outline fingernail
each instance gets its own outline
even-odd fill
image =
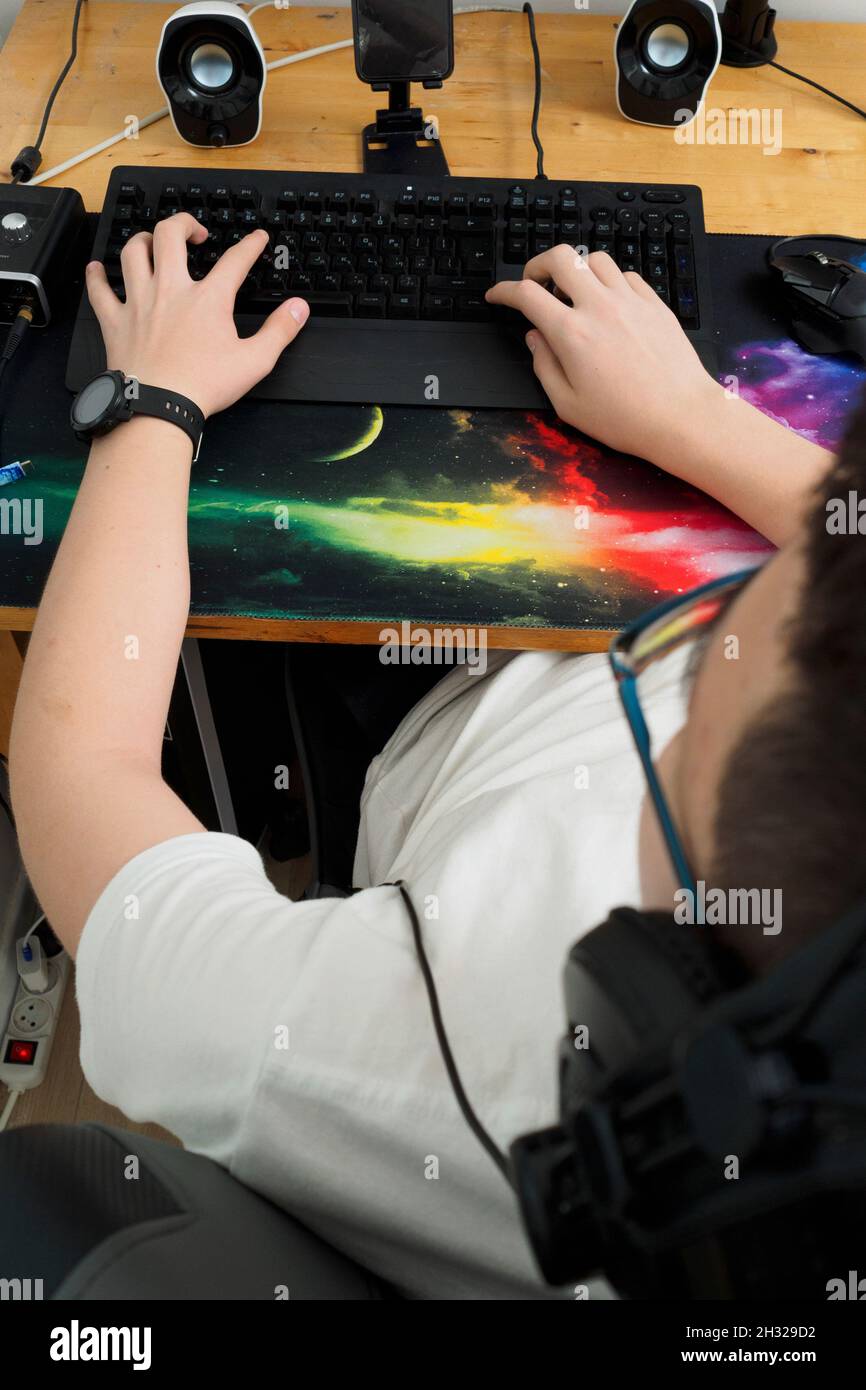
[[[299,299],[294,299],[289,302],[288,309],[293,318],[300,324],[304,324],[309,316],[310,310],[309,306],[306,301]]]
[[[537,344],[537,338],[533,333],[529,333],[526,338],[526,344],[530,352],[535,352]]]

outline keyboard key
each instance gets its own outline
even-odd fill
[[[417,294],[404,293],[393,293],[389,301],[389,317],[396,318],[417,318],[419,311],[419,300]]]
[[[357,300],[357,312],[359,317],[385,318],[385,293],[368,293],[359,296]]]
[[[678,278],[690,279],[694,274],[694,262],[691,248],[687,245],[676,245],[674,249],[674,265],[675,273]]]
[[[343,291],[333,292],[314,290],[304,296],[310,306],[312,315],[318,317],[352,317],[352,295]]]
[[[431,292],[441,292],[453,295],[463,295],[477,293],[483,293],[488,288],[490,283],[488,279],[479,277],[457,276],[452,277],[435,275],[427,277],[427,289]]]
[[[450,296],[428,294],[424,296],[422,304],[422,317],[435,320],[448,320],[453,317],[454,301]]]
[[[677,312],[680,318],[686,320],[694,320],[697,316],[697,300],[696,289],[693,281],[683,280],[677,280],[675,284],[675,291]]]
[[[489,321],[492,316],[491,306],[486,301],[482,295],[461,295],[455,304],[454,318],[459,321]]]
[[[686,195],[681,190],[666,188],[653,188],[645,191],[643,197],[645,202],[653,204],[678,204],[684,202]]]

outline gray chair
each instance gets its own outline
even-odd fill
[[[45,1300],[302,1300],[379,1300],[396,1296],[387,1287],[304,1228],[302,1224],[240,1183],[216,1163],[165,1143],[102,1124],[25,1126],[0,1133],[0,1189],[5,1195],[0,1235],[0,1280],[29,1281],[41,1280],[40,1293]],[[18,1284],[2,1285],[15,1298]]]

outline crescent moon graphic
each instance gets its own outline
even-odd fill
[[[319,462],[335,462],[343,460],[358,454],[371,446],[379,436],[384,424],[384,414],[380,406],[373,406],[371,422],[367,430],[360,440],[341,451],[323,458]]]

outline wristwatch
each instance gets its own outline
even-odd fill
[[[71,406],[70,421],[76,437],[83,443],[104,435],[137,414],[168,420],[183,430],[193,443],[195,463],[199,452],[205,418],[201,410],[189,398],[172,391],[140,383],[135,377],[127,377],[121,370],[99,372],[76,396]]]

